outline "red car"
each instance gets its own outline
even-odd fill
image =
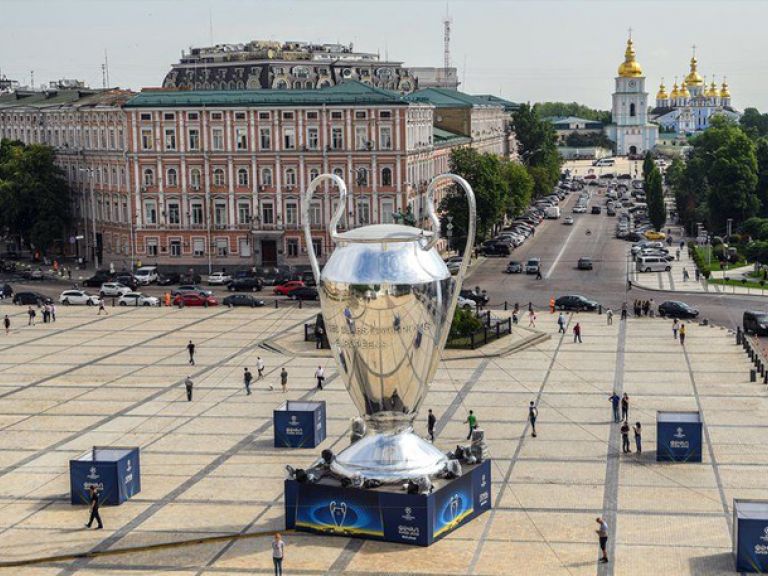
[[[292,280],[279,285],[274,288],[274,295],[287,295],[293,290],[304,287],[305,283],[300,280]]]
[[[201,306],[206,307],[218,305],[218,301],[212,296],[199,293],[188,292],[176,295],[173,301],[173,305],[194,306]]]

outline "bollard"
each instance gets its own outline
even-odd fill
[[[598,314],[602,316],[603,310],[602,304],[599,304],[598,307]]]
[[[504,310],[507,311],[508,309],[508,303],[505,299],[504,304]]]
[[[766,371],[763,377],[763,382],[764,384],[768,384],[768,371]]]
[[[756,373],[755,369],[750,369],[750,382],[756,382]]]
[[[276,298],[274,302],[275,303],[275,307],[277,310],[278,306],[278,301]]]
[[[741,328],[739,327],[737,327],[736,336],[736,345],[740,345],[742,342],[742,335]]]
[[[298,302],[298,308],[301,309],[302,309],[303,300],[299,299]]]

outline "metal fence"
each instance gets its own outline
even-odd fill
[[[450,339],[447,343],[447,347],[454,348],[464,348],[475,349],[503,336],[511,334],[512,319],[508,318],[502,319],[492,316],[490,310],[476,314],[477,318],[483,323],[483,327],[468,335],[458,338]]]

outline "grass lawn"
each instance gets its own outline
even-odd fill
[[[708,254],[711,250],[711,246],[695,247],[695,249],[700,257],[705,268],[707,268]],[[723,270],[718,259],[712,255],[711,262],[708,267],[709,271],[721,271]],[[746,260],[741,259],[738,261],[729,265],[728,268],[731,269],[748,265]]]
[[[751,289],[756,289],[756,291],[761,293],[768,288],[768,281],[763,287],[756,281],[751,281],[743,282],[740,280],[736,280],[730,279],[726,280],[722,279],[710,279],[708,284],[716,284],[730,286],[736,286],[743,287]]]

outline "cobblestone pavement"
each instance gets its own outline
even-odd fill
[[[438,418],[438,445],[447,450],[464,440],[466,410],[473,409],[486,433],[493,457],[494,509],[427,549],[341,538],[286,534],[286,574],[658,575],[731,575],[730,512],[733,498],[768,498],[768,456],[764,449],[768,408],[765,384],[749,383],[747,358],[723,329],[690,325],[685,348],[673,339],[668,321],[637,318],[607,326],[605,316],[581,315],[584,344],[573,343],[571,333],[559,337],[554,317],[541,312],[537,327],[552,337],[509,356],[443,361],[423,408],[433,408]],[[348,424],[355,411],[330,359],[291,357],[261,348],[259,343],[312,317],[316,310],[276,309],[118,309],[102,318],[89,308],[61,308],[57,323],[26,327],[22,309],[14,309],[12,334],[0,338],[0,561],[122,548],[220,535],[243,534],[283,528],[282,487],[284,464],[307,465],[322,448],[340,449],[346,445]],[[272,572],[268,538],[245,538],[145,552],[61,561],[31,567],[0,570],[1,575],[267,574]],[[120,507],[103,507],[104,531],[84,530],[87,509],[69,504],[68,460],[95,445],[141,446],[142,492]],[[273,449],[271,411],[285,399],[318,398],[328,401],[328,439],[316,450]],[[700,464],[656,464],[654,415],[657,409],[702,410],[705,424],[704,461]],[[645,452],[623,456],[608,399],[613,390],[628,392],[631,402],[630,420],[643,422]],[[602,514],[609,520],[611,563],[599,566],[594,518]],[[243,366],[253,367],[259,354],[266,362],[266,379],[255,383],[253,396],[246,396],[240,382]],[[531,438],[526,422],[527,403],[535,398],[539,402],[538,438]],[[318,362],[326,367],[328,389],[315,392],[313,374]],[[289,373],[288,394],[269,390],[284,365]],[[190,373],[196,382],[194,402],[186,402],[181,381]],[[184,344],[191,338],[197,343],[197,366],[189,367]],[[416,424],[419,432],[426,433],[424,413]]]

